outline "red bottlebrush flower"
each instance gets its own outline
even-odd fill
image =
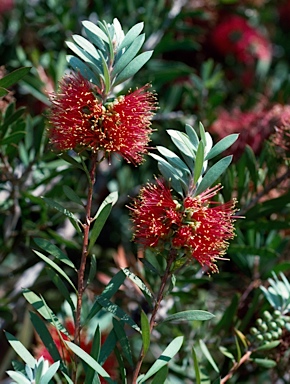
[[[261,150],[263,143],[274,131],[275,126],[283,125],[283,121],[290,119],[290,106],[285,106],[277,104],[269,108],[259,104],[254,110],[244,112],[237,108],[231,111],[220,110],[217,120],[213,123],[209,129],[211,133],[216,134],[220,139],[232,133],[240,133],[239,138],[231,148],[231,152],[236,159],[242,154],[246,145],[252,146],[251,147],[256,154]]]
[[[236,15],[229,15],[217,25],[212,32],[211,36],[211,40],[216,50],[222,55],[233,55],[237,61],[247,64],[253,64],[255,59],[258,59],[266,61],[270,61],[272,56],[272,51],[270,42],[257,30],[249,25],[245,18]]]
[[[217,272],[218,268],[215,264],[216,260],[222,257],[228,246],[228,240],[234,237],[234,233],[233,218],[235,201],[231,201],[225,204],[219,204],[210,200],[214,196],[219,192],[221,186],[216,186],[195,197],[186,197],[181,201],[171,195],[171,191],[164,180],[157,180],[157,184],[148,184],[141,189],[139,197],[135,199],[131,208],[135,232],[134,237],[136,241],[146,247],[151,247],[162,251],[171,247],[177,250],[179,256],[185,256],[189,259],[196,259],[203,267],[208,266],[212,272]]]
[[[74,336],[75,328],[73,320],[71,318],[67,318],[64,323],[66,329],[71,337],[71,339],[66,335],[60,331],[61,338],[56,328],[52,325],[48,326],[49,331],[56,346],[63,361],[67,364],[72,363],[73,359],[73,354],[63,341],[70,341]],[[37,337],[38,343],[34,350],[36,359],[39,359],[41,356],[50,363],[54,363],[53,359],[39,337]],[[103,366],[103,367],[110,375],[115,380],[117,376],[117,362],[114,356],[110,356],[106,361]],[[86,353],[90,354],[92,346],[92,340],[89,339],[85,329],[83,329],[81,335],[80,342],[80,346]],[[106,381],[100,377],[101,384],[106,384]],[[103,344],[104,340],[103,334],[102,337],[101,342]]]
[[[51,97],[52,105],[50,113],[50,124],[49,133],[50,141],[57,149],[62,151],[70,149],[80,150],[84,148],[95,152],[102,151],[106,154],[117,153],[129,162],[136,164],[141,163],[146,152],[151,132],[151,119],[156,106],[154,95],[148,91],[148,85],[126,95],[119,97],[110,103],[104,104],[101,99],[99,90],[79,74],[74,74],[64,78],[60,84],[60,91]]]

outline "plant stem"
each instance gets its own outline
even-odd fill
[[[233,366],[227,375],[221,379],[220,384],[224,384],[225,383],[232,377],[239,367],[247,361],[250,357],[253,351],[247,351],[241,358],[239,361],[240,362],[235,362]]]
[[[173,263],[176,257],[176,251],[171,249],[170,252],[169,257],[167,260],[167,265],[163,277],[162,275],[161,283],[157,296],[154,308],[153,309],[150,321],[150,335],[155,325],[155,321],[160,305],[161,301],[163,300],[165,287],[167,282],[171,275],[172,274],[171,269]],[[134,371],[133,374],[132,384],[136,384],[137,380],[141,367],[143,361],[145,356],[143,346],[142,346],[138,360]]]
[[[91,160],[91,169],[89,175],[89,183],[87,200],[85,221],[83,224],[83,232],[84,230],[83,239],[82,252],[80,266],[78,272],[78,286],[77,303],[75,323],[75,328],[74,341],[78,346],[80,343],[81,319],[81,311],[83,294],[85,289],[84,278],[87,257],[88,255],[89,233],[92,220],[91,213],[93,192],[93,188],[95,183],[95,176],[97,164],[97,153],[93,153]]]

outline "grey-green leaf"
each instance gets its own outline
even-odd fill
[[[141,22],[132,27],[127,33],[121,43],[118,48],[118,53],[125,47],[131,44],[141,32],[143,30],[144,24],[145,23]]]
[[[142,53],[133,59],[124,69],[116,78],[114,85],[117,85],[121,83],[135,75],[146,63],[151,57],[153,53],[153,51],[148,51]]]
[[[161,322],[169,322],[167,321],[173,322],[194,321],[204,321],[209,320],[215,317],[215,315],[214,315],[209,312],[202,310],[188,310],[186,311],[182,311],[168,316]]]
[[[195,192],[195,196],[201,193],[214,184],[214,183],[228,167],[230,164],[232,160],[232,156],[228,156],[220,160],[210,168],[202,179]]]
[[[208,153],[205,158],[205,160],[209,160],[213,158],[221,153],[230,147],[238,138],[239,134],[231,134],[222,139],[216,144],[214,146]]]

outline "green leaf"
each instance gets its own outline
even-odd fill
[[[142,339],[143,344],[144,356],[145,356],[149,348],[150,344],[150,326],[148,318],[144,311],[141,308],[141,321]]]
[[[77,217],[71,212],[58,203],[51,199],[50,198],[42,197],[42,198],[46,203],[46,204],[52,208],[57,210],[62,213],[69,218],[71,222],[74,226],[76,230],[80,233],[82,233],[82,232],[79,226],[79,221]]]
[[[209,312],[201,310],[186,310],[188,311],[183,311],[167,316],[162,322],[162,323],[170,321],[172,322],[193,321],[204,321],[212,319],[212,318],[216,316],[214,315]]]
[[[143,44],[145,39],[145,34],[140,34],[142,35],[138,36],[130,46],[120,57],[115,63],[113,67],[112,76],[113,77],[114,77],[120,73],[133,59],[137,54],[141,48]]]
[[[232,362],[235,362],[235,358],[233,354],[231,352],[230,353],[228,349],[222,346],[220,346],[219,349],[223,355],[229,358],[229,360],[230,358]]]
[[[120,322],[113,318],[113,324],[114,330],[116,334],[118,340],[120,344],[122,352],[128,361],[131,366],[133,367],[134,364],[133,361],[131,349],[129,342],[129,341],[123,327],[120,323]]]
[[[116,345],[118,340],[115,332],[114,329],[112,329],[109,334],[106,338],[104,343],[102,345],[99,360],[98,360],[101,365],[103,365],[109,356],[110,356]]]
[[[57,362],[53,363],[41,378],[39,382],[39,384],[49,384],[50,382],[50,381],[56,373],[59,367],[60,363],[58,360]],[[37,381],[36,382],[37,384]]]
[[[204,355],[208,361],[215,371],[215,372],[219,373],[219,369],[216,364],[211,355],[204,341],[202,340],[200,340],[199,343],[200,343],[200,347]]]
[[[43,260],[44,262],[50,266],[66,279],[76,292],[77,292],[77,290],[73,283],[66,273],[65,273],[63,269],[59,267],[56,263],[46,256],[39,252],[35,250],[32,251]]]
[[[132,27],[127,33],[118,48],[117,54],[118,53],[124,48],[132,43],[137,37],[141,32],[143,30],[144,24],[145,23],[141,22]]]
[[[73,314],[75,311],[75,306],[71,298],[70,292],[64,283],[61,279],[59,275],[51,268],[47,268],[46,271],[48,275],[51,280],[55,285],[62,296],[63,296],[70,306]]]
[[[94,334],[92,346],[90,354],[96,361],[98,361],[100,352],[101,344],[101,336],[99,324],[97,326]],[[96,374],[93,368],[89,366],[86,372],[86,375],[84,384],[93,384],[95,383],[94,378]],[[98,377],[98,383],[100,382]]]
[[[73,382],[67,374],[62,371],[61,373],[62,373],[66,380],[68,384],[75,384]]]
[[[108,283],[106,287],[103,291],[101,295],[103,297],[107,299],[109,299],[117,292],[119,288],[123,283],[126,277],[123,271],[121,269],[116,275],[115,274],[109,283]],[[86,322],[87,322],[95,316],[102,308],[102,307],[96,299],[95,302],[92,307],[87,317]]]
[[[89,38],[93,35],[97,37],[102,41],[107,42],[105,43],[109,44],[109,39],[107,35],[103,32],[101,28],[98,27],[98,26],[91,22],[86,20],[87,21],[83,21],[82,23]]]
[[[174,130],[167,130],[167,133],[170,135],[171,139],[177,148],[184,154],[190,158],[194,159],[195,161],[195,150],[188,137],[185,133]]]
[[[83,52],[89,55],[95,60],[97,65],[100,61],[100,55],[98,51],[93,44],[86,39],[82,36],[78,35],[72,35],[73,40],[85,51]]]
[[[31,384],[31,381],[26,378],[21,372],[9,371],[5,372],[14,380],[13,384],[15,383],[20,384]]]
[[[199,123],[199,127],[201,140],[203,141],[204,145],[205,147],[206,145],[206,141],[207,143],[206,136],[206,135],[204,127],[202,123],[200,121]]]
[[[96,241],[102,229],[103,228],[110,213],[113,205],[117,202],[118,198],[118,192],[111,192],[105,199],[100,206],[96,214],[93,219],[95,221],[94,225],[90,234],[90,238],[88,250],[90,252]]]
[[[151,57],[153,53],[153,51],[148,51],[140,54],[131,61],[125,68],[122,72],[118,74],[114,83],[114,85],[117,85],[121,83],[135,75],[146,63]]]
[[[67,60],[69,64],[76,72],[80,72],[83,77],[94,84],[101,86],[100,80],[88,66],[87,64],[86,64],[76,57],[71,55],[67,55]],[[99,71],[98,69],[98,73],[99,75]]]
[[[201,376],[199,366],[199,364],[196,353],[194,349],[194,347],[192,347],[192,353],[194,365],[195,376],[196,384],[201,384]]]
[[[163,352],[159,358],[158,358],[147,372],[142,378],[139,382],[139,383],[143,383],[156,373],[167,364],[180,349],[182,345],[183,341],[183,336],[179,336],[174,339],[167,347]]]
[[[164,384],[167,378],[168,374],[168,366],[166,365],[160,369],[156,374],[154,378],[151,383],[152,384]]]
[[[87,353],[74,343],[67,341],[65,341],[65,342],[71,350],[87,364],[97,372],[101,377],[105,378],[108,383],[115,384],[115,383],[110,377],[110,376],[98,362],[94,359]]]
[[[33,238],[34,242],[41,248],[47,252],[51,255],[55,257],[62,262],[69,266],[75,270],[76,270],[75,266],[63,251],[55,245],[51,243],[47,240],[42,238]]]
[[[214,146],[208,153],[205,158],[205,160],[209,160],[213,158],[221,153],[230,147],[238,138],[239,134],[231,134],[222,139],[216,144]]]
[[[5,137],[4,139],[0,140],[0,145],[15,144],[17,144],[24,136],[26,132],[24,131],[17,131],[19,132],[14,132]]]
[[[199,179],[200,175],[201,177],[204,161],[204,145],[202,141],[200,141],[198,147],[196,155],[195,165],[194,172],[194,183],[196,184]]]
[[[4,331],[7,340],[11,346],[15,351],[21,358],[30,368],[34,368],[35,364],[35,360],[33,356],[31,354],[20,341],[7,331]]]
[[[210,187],[221,175],[228,167],[230,164],[232,160],[232,156],[228,156],[220,160],[210,168],[209,169],[203,178],[198,186],[196,191],[195,192],[195,196],[198,195]]]
[[[94,281],[96,274],[97,264],[96,260],[96,256],[94,255],[92,255],[90,261],[90,265],[89,274],[87,282],[87,285]]]
[[[194,128],[188,124],[186,124],[185,127],[185,129],[191,143],[191,144],[195,150],[197,150],[199,143],[199,139],[197,134]]]
[[[130,325],[132,328],[139,332],[141,332],[141,331],[138,325],[134,322],[132,318],[117,305],[109,300],[105,297],[101,295],[96,298],[96,299],[101,306],[109,312],[111,313],[118,318],[123,321]]]
[[[252,361],[258,365],[264,368],[274,368],[277,364],[274,360],[258,358],[254,358],[250,360]]]
[[[138,286],[145,296],[150,302],[151,304],[153,296],[151,292],[144,282],[137,276],[133,273],[127,268],[124,268],[122,269],[124,273],[132,282]]]
[[[109,69],[106,60],[103,55],[101,51],[100,54],[102,63],[103,73],[103,77],[105,86],[105,90],[108,95],[111,89],[111,79]]]
[[[234,318],[237,312],[237,311],[239,304],[239,300],[240,296],[236,293],[233,297],[231,302],[224,312],[222,317],[213,330],[214,334],[220,334],[221,332],[225,332],[225,333],[231,328],[233,323],[234,323]]]
[[[179,195],[183,196],[183,191],[180,178],[175,174],[172,173],[172,168],[169,163],[168,164],[165,160],[161,162],[158,162],[158,168],[160,172],[165,179]]]
[[[156,148],[163,156],[167,158],[168,162],[174,167],[176,167],[182,171],[184,173],[186,173],[190,175],[190,171],[186,164],[173,152],[166,148],[161,146],[157,146]]]
[[[3,97],[9,93],[9,90],[7,90],[4,88],[0,87],[0,97]]]
[[[229,247],[227,252],[230,254],[236,254],[238,253],[245,256],[251,256],[249,255],[256,256],[260,256],[266,258],[276,258],[279,254],[274,250],[267,247],[260,247],[258,248],[254,246],[243,245],[235,244],[231,244]]]
[[[29,70],[33,67],[24,67],[17,69],[10,73],[4,77],[0,79],[0,87],[7,88],[8,88],[19,81],[21,79],[27,74],[31,71]]]
[[[77,195],[73,189],[66,185],[64,185],[63,188],[63,190],[65,194],[69,199],[77,204],[82,205],[80,206],[84,207],[84,205],[82,201],[78,195]]]
[[[53,359],[54,361],[61,360],[62,360],[58,350],[52,337],[50,333],[45,325],[43,321],[39,316],[32,312],[30,312],[30,318],[33,325],[35,329],[47,350]]]
[[[43,318],[55,326],[58,330],[62,332],[69,337],[70,337],[70,335],[54,313],[53,312],[47,305],[43,298],[35,294],[35,293],[28,289],[23,289],[23,295],[25,298],[36,310]]]
[[[260,351],[269,350],[275,348],[281,343],[281,340],[274,340],[276,341],[267,342],[261,346],[259,346],[259,347],[255,349],[255,353],[256,351]]]

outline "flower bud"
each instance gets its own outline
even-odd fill
[[[254,335],[255,336],[259,334],[259,332],[257,328],[255,327],[251,327],[250,330],[251,335]]]
[[[260,331],[264,333],[265,332],[267,332],[268,328],[267,324],[264,322],[262,322],[258,327]]]
[[[268,341],[271,341],[272,339],[272,334],[269,332],[268,332],[264,334],[264,339]]]

